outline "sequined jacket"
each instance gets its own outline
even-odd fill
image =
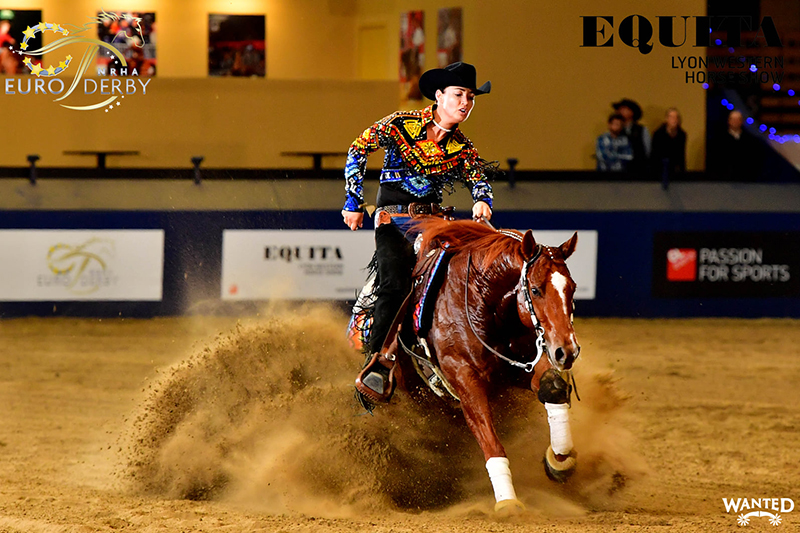
[[[362,182],[365,174],[368,155],[380,148],[384,148],[385,156],[380,178],[381,183],[397,182],[403,190],[419,198],[435,193],[440,201],[444,190],[452,191],[455,182],[461,182],[470,188],[474,202],[483,201],[492,206],[492,188],[487,182],[487,171],[495,167],[480,158],[471,141],[456,127],[440,142],[427,140],[426,127],[433,119],[433,104],[421,110],[396,112],[380,120],[365,130],[350,146],[345,168],[346,194],[344,210],[360,212],[364,203]]]

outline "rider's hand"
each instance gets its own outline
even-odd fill
[[[362,227],[363,227],[363,222],[364,212],[355,212],[342,210],[343,221],[350,229],[354,231]]]
[[[472,211],[473,219],[476,220],[480,220],[481,217],[487,220],[487,221],[491,219],[492,213],[491,209],[487,203],[483,201],[479,201],[474,203]]]

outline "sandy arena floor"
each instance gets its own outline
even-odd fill
[[[513,397],[520,408],[498,414],[518,493],[529,509],[521,516],[501,520],[491,512],[493,500],[480,451],[459,422],[421,415],[405,398],[371,416],[362,416],[352,397],[351,381],[360,361],[342,339],[346,319],[332,310],[319,309],[241,321],[213,316],[143,320],[52,319],[30,318],[0,321],[0,532],[167,531],[275,532],[330,531],[338,533],[444,531],[469,532],[796,531],[800,522],[800,322],[787,320],[580,320],[575,325],[583,350],[575,372],[583,401],[573,405],[573,426],[580,467],[567,486],[556,486],[544,477],[540,461],[547,439],[543,408],[531,397]],[[745,527],[737,526],[737,512],[727,513],[722,498],[791,498],[798,508],[782,513],[779,527],[758,516]]]

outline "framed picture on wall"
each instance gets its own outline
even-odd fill
[[[457,62],[462,61],[462,10],[459,6],[454,8],[443,8],[438,10],[437,29],[437,57],[438,67],[442,68],[450,64]]]
[[[208,64],[209,76],[265,77],[266,71],[266,15],[243,15],[209,14],[209,33]]]
[[[24,37],[23,32],[30,27],[38,25],[42,20],[42,10],[28,10],[0,9],[0,74],[12,75],[27,74],[31,72],[23,63],[24,56],[19,53]],[[37,33],[34,37],[28,40],[26,51],[32,51],[42,48],[42,33]],[[32,63],[41,64],[41,55],[38,59],[33,58]]]
[[[423,100],[418,87],[418,82],[425,64],[424,11],[410,11],[401,14],[400,25],[400,66],[399,77],[401,88],[401,100]]]
[[[112,45],[120,51],[125,59],[127,71],[122,70],[113,55],[105,51],[98,54],[98,73],[107,75],[111,73],[111,68],[115,69],[114,75],[143,76],[156,76],[156,28],[154,12],[121,11],[108,11],[104,10],[97,13],[98,23],[98,38]]]

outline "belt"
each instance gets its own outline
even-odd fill
[[[439,204],[433,203],[429,204],[415,203],[411,203],[408,205],[389,205],[378,208],[378,211],[385,211],[391,215],[402,214],[407,214],[413,217],[423,215],[441,215],[452,212],[452,208],[444,208]]]

